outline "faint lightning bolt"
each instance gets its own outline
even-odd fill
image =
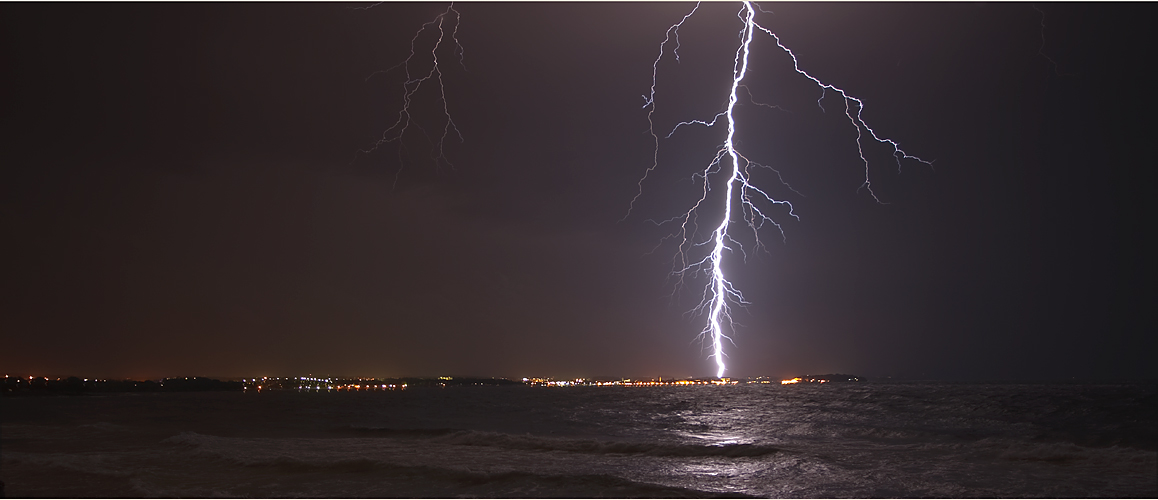
[[[726,251],[732,253],[738,250],[746,258],[744,247],[730,234],[736,203],[739,207],[739,216],[751,231],[757,249],[761,248],[760,230],[766,223],[775,226],[784,240],[783,227],[759,207],[765,204],[782,205],[787,208],[789,216],[799,220],[790,202],[778,199],[751,183],[751,168],[771,169],[784,186],[798,194],[774,168],[753,162],[737,150],[733,141],[737,125],[733,112],[738,101],[738,89],[749,90],[743,82],[748,70],[751,43],[757,30],[771,36],[777,46],[791,57],[796,72],[814,82],[822,91],[817,103],[823,112],[823,101],[829,90],[842,98],[845,115],[857,133],[856,142],[858,153],[865,170],[865,178],[858,190],[864,189],[877,203],[883,203],[872,189],[869,164],[865,155],[863,140],[866,136],[877,142],[891,147],[900,172],[903,160],[912,160],[931,166],[932,162],[908,154],[895,141],[881,136],[865,122],[862,116],[864,102],[837,87],[825,83],[801,69],[795,54],[783,44],[777,35],[754,20],[757,7],[745,0],[736,15],[743,23],[739,35],[741,42],[735,53],[731,88],[725,109],[708,120],[691,120],[680,122],[664,138],[670,138],[679,128],[690,125],[715,126],[722,121],[727,124],[726,138],[709,163],[694,176],[703,181],[702,197],[682,215],[654,224],[661,225],[676,223],[680,227],[664,239],[677,236],[681,241],[673,265],[673,274],[678,277],[677,290],[682,287],[685,276],[703,273],[709,277],[700,302],[691,312],[696,315],[707,314],[707,321],[698,338],[710,342],[717,377],[722,377],[726,369],[723,340],[732,341],[727,332],[736,332],[731,309],[733,304],[743,306],[748,304],[743,295],[726,277],[722,267]],[[700,8],[698,4],[678,22],[669,27],[653,67],[653,80],[650,94],[644,97],[650,132],[656,144],[652,163],[638,183],[640,190],[632,200],[625,219],[629,216],[649,174],[658,167],[659,136],[654,129],[655,98],[658,67],[668,43],[674,40],[673,54],[678,62],[678,29]],[[711,187],[711,178],[724,176],[723,216],[705,241],[693,241],[698,225],[698,209],[706,203]],[[709,251],[699,260],[689,258],[689,252],[698,247],[710,247]],[[752,102],[769,108],[776,106]]]
[[[439,14],[432,20],[422,25],[410,41],[410,53],[405,60],[388,69],[375,72],[365,79],[368,80],[378,74],[387,73],[401,67],[405,74],[405,80],[402,84],[403,96],[403,105],[394,124],[382,132],[381,136],[369,147],[359,152],[368,154],[389,143],[398,143],[399,162],[403,164],[403,151],[405,147],[402,139],[412,126],[420,131],[433,146],[432,158],[437,166],[444,162],[447,166],[452,166],[445,154],[444,144],[453,131],[461,143],[464,139],[449,111],[442,71],[439,65],[438,52],[444,41],[448,39],[454,44],[453,54],[457,54],[459,63],[465,69],[463,61],[463,49],[456,36],[460,21],[460,14],[451,3],[446,10]],[[410,109],[416,94],[428,82],[435,86],[445,119],[440,136],[436,141],[416,120]],[[430,70],[424,73],[417,72],[411,67],[418,54],[416,45],[420,37],[429,27],[437,31],[437,38],[430,49]],[[394,184],[396,185],[402,170],[401,165],[395,175]],[[374,4],[364,8],[368,9],[378,5]]]
[[[649,131],[655,143],[653,163],[646,171],[638,183],[638,191],[629,204],[628,211],[620,221],[626,220],[634,206],[635,201],[641,196],[643,183],[647,177],[658,165],[658,158],[659,140],[654,131],[653,117],[655,110],[655,93],[658,70],[658,66],[664,55],[664,48],[674,36],[675,46],[673,52],[677,61],[679,60],[678,51],[679,47],[678,30],[680,26],[698,10],[700,4],[698,1],[696,6],[677,23],[667,29],[664,40],[661,44],[659,54],[653,64],[653,81],[649,96],[644,96],[645,102],[643,107],[649,109],[648,113]]]
[[[1046,42],[1045,34],[1046,26],[1045,20],[1046,16],[1045,12],[1034,4],[1030,6],[1039,13],[1041,17],[1040,23],[1041,31],[1041,44],[1037,53],[1047,60],[1052,66],[1055,72],[1059,76],[1063,76],[1056,61],[1044,53]]]

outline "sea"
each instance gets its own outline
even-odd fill
[[[474,386],[383,391],[140,393],[39,397],[7,397],[0,401],[0,475],[7,497],[145,497],[476,498],[480,497],[621,498],[747,497],[884,498],[1158,497],[1158,385],[1151,383],[1083,384],[870,383],[661,387],[578,387]]]

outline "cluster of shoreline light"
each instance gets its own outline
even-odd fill
[[[713,385],[718,386],[748,384],[773,384],[775,380],[767,377],[759,377],[747,379],[719,378],[654,379],[640,380],[626,378],[615,380],[595,380],[579,378],[571,380],[556,380],[552,378],[529,378],[523,377],[522,382],[527,385],[541,387],[610,386],[643,387],[666,386],[682,386]],[[799,377],[780,381],[781,386],[803,382],[810,383],[826,383],[830,380],[823,379]]]
[[[739,385],[740,380],[727,378],[713,379],[693,379],[663,380],[662,378],[649,380],[620,379],[616,380],[591,380],[582,378],[570,380],[556,380],[549,378],[522,378],[523,383],[530,386],[549,387],[594,386],[624,386],[633,387],[656,386],[720,385]],[[742,383],[759,383],[752,381],[746,381]]]
[[[242,379],[245,391],[254,390],[258,391],[269,390],[330,391],[370,391],[403,390],[407,388],[407,383],[385,383],[377,379],[358,378],[352,379],[318,378],[312,377],[266,377],[246,379]]]
[[[832,380],[822,378],[805,376],[807,377],[797,377],[790,379],[782,380],[780,384],[784,385],[795,384],[804,382],[805,383],[828,383]],[[861,378],[857,377],[851,377],[847,380],[859,382]]]

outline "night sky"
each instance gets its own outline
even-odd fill
[[[691,175],[711,160],[725,128],[685,129],[660,143],[659,160],[630,216],[621,222],[654,153],[643,100],[665,30],[690,10],[692,3],[459,3],[462,66],[448,44],[440,53],[449,112],[463,135],[446,142],[447,163],[433,161],[432,143],[415,127],[399,142],[362,154],[399,115],[403,73],[376,73],[404,61],[417,28],[446,9],[446,3],[383,4],[362,11],[345,4],[6,4],[0,6],[3,107],[0,212],[3,257],[0,367],[16,375],[118,377],[295,375],[706,376],[715,369],[696,337],[704,318],[690,316],[703,280],[674,295],[670,264],[676,248],[649,219],[668,219],[685,211],[700,195]],[[739,149],[756,161],[775,166],[802,196],[760,177],[772,194],[793,202],[799,223],[776,211],[787,241],[773,229],[762,236],[767,248],[726,264],[749,302],[729,354],[729,376],[789,376],[811,373],[978,380],[1156,377],[1153,268],[1154,111],[1149,7],[1137,4],[1035,4],[1025,4],[872,4],[766,4],[758,19],[796,52],[804,69],[866,101],[865,121],[935,167],[905,161],[900,175],[886,147],[867,146],[878,204],[859,188],[864,172],[840,100],[820,97],[767,36],[756,36],[745,95],[737,108]],[[736,3],[705,4],[680,32],[681,59],[660,62],[655,121],[662,135],[680,120],[709,118],[724,106],[739,28]],[[414,96],[414,120],[435,138],[446,122],[434,86]]]

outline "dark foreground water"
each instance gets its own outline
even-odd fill
[[[657,388],[572,388],[472,387],[369,393],[218,393],[126,394],[2,399],[1,474],[8,496],[94,497],[680,497],[713,496],[818,497],[1158,497],[1158,387],[1152,384],[1084,385],[871,384]]]

